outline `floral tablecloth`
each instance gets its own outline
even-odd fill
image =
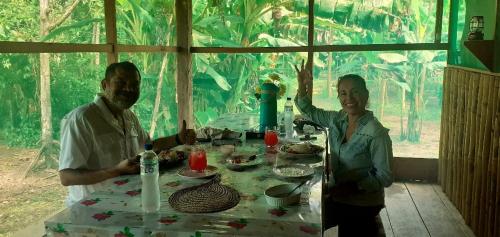
[[[178,170],[186,166],[187,162],[163,171],[160,176],[161,208],[157,214],[143,214],[141,207],[141,182],[140,175],[122,176],[105,181],[106,189],[97,191],[87,198],[66,209],[45,221],[47,236],[112,236],[116,237],[167,236],[283,236],[321,236],[321,175],[322,169],[319,163],[310,162],[310,166],[315,168],[316,173],[313,179],[305,185],[302,193],[300,205],[281,208],[273,208],[266,203],[264,192],[269,187],[288,182],[275,176],[272,170],[274,165],[298,161],[278,156],[274,154],[266,153],[264,163],[256,167],[242,171],[233,171],[226,168],[224,163],[225,159],[217,147],[204,143],[209,164],[217,167],[221,177],[221,183],[234,188],[240,193],[241,200],[238,205],[228,210],[215,213],[193,214],[181,213],[172,209],[168,202],[168,197],[178,190],[208,181],[207,179],[190,179],[177,175]],[[249,141],[236,149],[260,153],[265,152],[265,148],[261,140]]]

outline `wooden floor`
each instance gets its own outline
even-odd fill
[[[441,186],[434,184],[400,182],[395,183],[385,191],[386,197],[385,202],[387,207],[381,210],[380,216],[383,223],[386,236],[405,237],[424,237],[428,236],[435,237],[471,237],[475,236],[469,227],[465,224],[463,219],[457,210],[442,191]],[[325,231],[325,236],[330,237],[337,236],[337,232],[336,227]]]

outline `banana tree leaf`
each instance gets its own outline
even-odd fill
[[[202,14],[207,7],[208,1],[206,0],[192,0],[192,11],[193,11],[192,15],[193,17],[192,22],[198,22],[203,16]]]
[[[133,12],[134,12],[143,23],[143,25],[152,25],[154,24],[154,20],[153,18],[148,11],[140,6],[137,2],[133,1],[129,1],[132,7]]]
[[[266,39],[269,45],[269,46],[276,47],[280,47],[297,46],[302,46],[294,42],[293,42],[289,40],[278,38],[276,38],[272,36],[265,33],[263,33],[258,36],[258,39]]]
[[[436,55],[437,55],[435,51],[412,51],[410,54],[410,58],[413,62],[422,63],[427,63],[432,61]]]
[[[407,56],[401,54],[395,53],[379,53],[378,56],[381,59],[386,62],[391,63],[396,63],[407,62],[408,60]]]
[[[223,23],[221,17],[221,16],[216,15],[218,16],[209,16],[202,19],[194,23],[193,22],[193,27],[198,27],[209,28],[213,26],[215,24],[219,24]],[[244,19],[243,18],[238,16],[234,16],[230,15],[231,16],[224,16],[224,19],[227,21],[231,22],[231,24],[239,24],[243,23]]]
[[[392,82],[401,88],[402,88],[407,91],[410,92],[411,92],[411,89],[408,83],[403,81],[398,80],[396,76],[396,78],[392,77],[390,77],[388,78],[390,82]]]
[[[196,111],[195,110],[194,115],[199,125],[202,127],[206,126],[206,124],[214,120],[218,117],[218,112],[211,108],[208,108],[204,111]]]
[[[362,28],[361,28],[357,26],[346,26],[342,24],[340,24],[330,19],[317,17],[314,21],[315,26],[315,30],[318,29],[328,30],[328,31],[332,29],[335,30],[339,30],[345,32],[363,32]]]
[[[92,18],[94,19],[90,19],[79,21],[75,23],[69,25],[58,27],[52,31],[43,38],[42,37],[41,42],[46,42],[67,31],[72,29],[76,29],[89,25],[94,22],[103,22],[103,18]]]
[[[212,77],[217,84],[222,89],[227,91],[231,89],[231,85],[227,82],[226,78],[221,75],[212,67],[200,57],[196,57],[197,65],[198,70],[201,71],[205,68],[205,73]]]
[[[193,29],[193,41],[194,45],[201,46],[217,46],[236,47],[240,47],[242,46],[238,43],[231,41],[225,40],[205,34],[201,32],[197,31]]]

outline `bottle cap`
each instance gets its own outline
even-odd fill
[[[145,150],[152,150],[153,149],[153,145],[150,143],[146,143],[144,146]]]

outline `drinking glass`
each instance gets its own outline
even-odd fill
[[[189,162],[189,166],[193,171],[202,172],[207,168],[207,163],[206,154],[205,150],[201,149],[195,149],[197,150],[193,150],[190,154],[188,164]]]
[[[264,142],[267,146],[269,148],[274,148],[278,143],[278,134],[279,132],[275,126],[271,126],[273,127],[266,127],[264,138]]]

